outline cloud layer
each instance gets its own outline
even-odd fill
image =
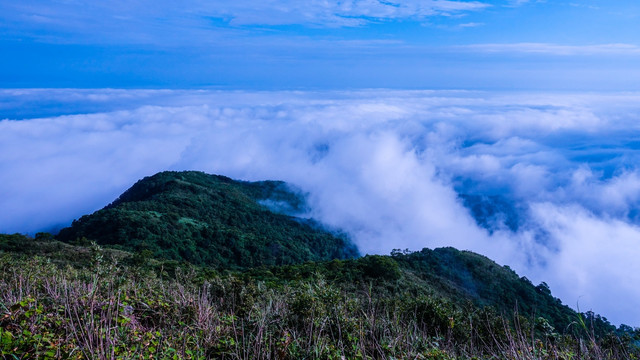
[[[139,178],[163,170],[195,169],[248,180],[281,179],[296,185],[309,194],[310,214],[328,225],[346,230],[364,253],[387,253],[395,248],[417,250],[423,247],[453,246],[476,251],[512,267],[535,282],[546,281],[556,295],[573,307],[578,301],[582,311],[592,309],[614,321],[640,325],[640,310],[631,305],[640,302],[639,279],[640,199],[639,140],[640,94],[507,94],[454,91],[258,92],[150,90],[5,90],[0,93],[1,114],[8,119],[0,121],[0,232],[34,232],[68,224],[72,219],[106,205]],[[489,199],[481,204],[496,215],[488,222],[475,219],[464,196]]]

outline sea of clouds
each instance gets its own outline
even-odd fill
[[[56,229],[111,202],[138,179],[162,170],[199,170],[245,180],[277,179],[287,181],[308,194],[309,216],[350,234],[362,253],[387,254],[393,249],[451,246],[481,253],[538,283],[544,280],[565,304],[601,313],[613,322],[640,326],[640,201],[640,93],[595,94],[470,92],[466,91],[391,91],[387,90],[256,92],[204,90],[112,90],[38,89],[32,90],[0,90],[0,143],[0,233],[28,233]],[[478,217],[478,207],[491,215],[483,220]]]

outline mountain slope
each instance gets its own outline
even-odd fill
[[[533,285],[504,268],[479,255],[448,248],[361,258],[222,272],[173,261],[159,261],[94,245],[89,247],[64,244],[45,236],[0,235],[0,355],[21,358],[128,359],[132,358],[213,359],[249,358],[254,359],[431,359],[454,360],[491,359],[638,359],[640,354],[638,331],[627,326],[617,329],[593,314],[580,315],[566,308],[571,324],[558,326],[544,319],[544,314],[522,311],[521,304],[539,306],[541,302],[526,296],[512,299],[519,305],[501,312],[495,299],[485,299],[490,307],[477,306],[476,300],[486,298],[478,287],[490,284],[536,293]],[[488,273],[495,274],[495,281],[485,278]],[[541,298],[554,299],[542,292]]]
[[[244,268],[262,265],[279,265],[357,256],[357,251],[345,236],[338,236],[324,230],[315,222],[272,211],[264,203],[288,212],[299,211],[304,203],[301,197],[289,190],[285,183],[272,181],[254,182],[236,181],[223,176],[210,175],[200,172],[163,172],[140,180],[110,205],[90,215],[83,216],[69,227],[60,231],[57,238],[66,242],[74,242],[84,238],[95,241],[99,244],[130,251],[150,251],[153,256],[219,268]]]
[[[459,308],[470,308],[480,309],[489,307],[508,318],[512,317],[514,312],[528,319],[543,318],[560,333],[570,328],[578,320],[578,314],[553,296],[545,282],[535,286],[525,277],[520,277],[507,266],[501,266],[484,256],[468,251],[462,251],[449,247],[409,252],[401,252],[395,251],[389,256],[370,255],[357,259],[275,267],[249,270],[249,274],[259,279],[267,281],[289,281],[299,279],[316,279],[319,275],[329,282],[352,288],[350,292],[360,291],[373,284],[377,292],[386,292],[388,297],[393,298],[408,296],[416,298],[427,295],[439,298]],[[593,314],[587,314],[594,332],[601,336],[616,329],[606,319]]]
[[[426,249],[408,254],[395,254],[393,257],[407,273],[412,274],[418,283],[425,283],[447,298],[470,300],[479,307],[490,306],[502,313],[509,314],[515,311],[527,317],[535,316],[545,318],[557,329],[564,329],[577,319],[576,312],[561,303],[560,299],[553,297],[546,283],[542,283],[537,286],[533,285],[526,277],[520,277],[507,266],[501,266],[484,256],[468,251],[462,251],[448,247],[431,250]]]

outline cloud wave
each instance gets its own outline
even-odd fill
[[[331,226],[346,230],[364,253],[387,253],[395,248],[416,250],[425,247],[450,246],[477,251],[513,268],[536,282],[546,281],[565,303],[600,312],[616,323],[640,324],[640,310],[629,305],[640,301],[638,262],[640,231],[640,141],[640,94],[511,94],[456,91],[389,91],[261,92],[150,90],[4,90],[0,95],[4,119],[0,125],[0,232],[33,232],[67,224],[74,218],[106,205],[139,178],[163,170],[194,169],[249,180],[276,179],[288,181],[308,193],[311,209],[308,214]],[[484,209],[485,219],[472,210],[472,201]],[[22,110],[26,103],[46,116]]]

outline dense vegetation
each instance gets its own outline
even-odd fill
[[[315,223],[290,216],[305,207],[301,198],[280,182],[247,183],[196,172],[166,172],[141,180],[106,208],[82,218],[55,237],[43,232],[34,236],[0,234],[0,356],[11,359],[150,359],[630,359],[640,359],[640,330],[624,325],[618,328],[594,313],[579,314],[555,299],[545,282],[536,286],[527,279],[481,255],[451,248],[427,249],[415,252],[395,250],[388,256],[353,257],[357,254],[346,238],[323,231]]]
[[[43,233],[32,239],[22,235],[0,235],[0,354],[20,359],[43,358],[105,359],[118,358],[203,359],[211,358],[246,359],[371,359],[400,358],[423,359],[631,359],[640,356],[636,342],[640,334],[629,327],[615,328],[604,319],[591,313],[577,314],[554,299],[543,285],[535,287],[527,280],[481,256],[449,248],[412,252],[395,252],[390,256],[367,256],[362,258],[249,269],[245,271],[220,271],[101,247],[96,244],[85,246],[64,244]],[[518,294],[516,299],[508,299],[494,294]],[[557,320],[546,316],[560,313]],[[521,306],[526,303],[532,312]]]
[[[57,238],[70,244],[95,240],[98,244],[129,251],[150,252],[153,256],[199,264],[217,268],[245,268],[262,265],[279,265],[357,256],[357,251],[347,238],[324,230],[312,221],[272,211],[275,206],[281,211],[292,213],[301,210],[304,206],[302,198],[288,189],[284,183],[271,181],[247,182],[236,181],[225,177],[191,171],[187,172],[164,172],[140,180],[111,204],[103,209],[74,221],[71,227],[61,230]]]

